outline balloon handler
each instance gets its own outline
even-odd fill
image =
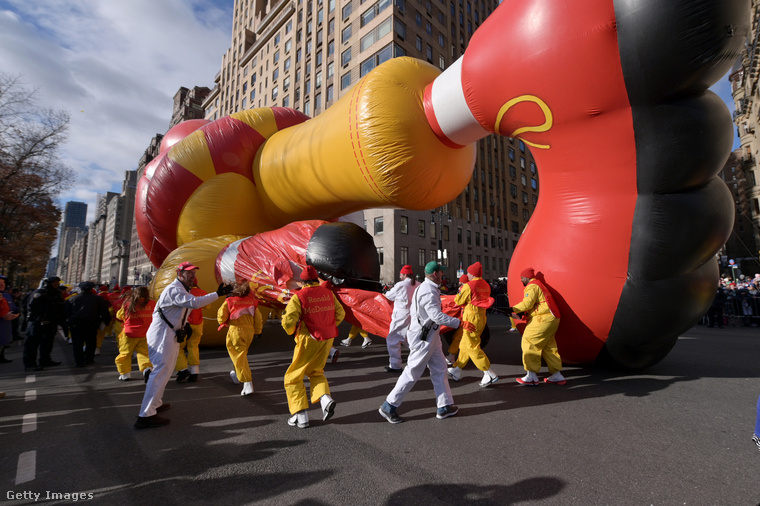
[[[320,285],[316,269],[308,264],[300,275],[302,288],[292,296],[288,303],[282,318],[282,326],[289,335],[296,334],[293,360],[284,377],[284,383],[291,417],[287,420],[289,425],[304,428],[309,426],[307,393],[304,384],[304,376],[309,378],[312,404],[319,401],[323,412],[323,421],[327,420],[333,416],[336,403],[331,397],[328,382],[324,375],[324,367],[334,339],[338,334],[337,326],[344,320],[345,312],[338,298],[328,289]]]
[[[230,377],[235,384],[243,383],[242,396],[247,396],[253,393],[252,375],[247,356],[249,347],[255,335],[261,334],[263,327],[263,320],[262,315],[258,308],[258,302],[251,290],[249,283],[243,282],[236,285],[231,294],[219,308],[217,318],[219,328],[228,327],[226,346],[235,369],[230,372]]]
[[[147,340],[147,332],[152,320],[152,316],[155,306],[155,301],[150,300],[148,287],[140,286],[130,291],[123,304],[116,313],[116,319],[123,323],[121,331],[118,336],[118,344],[119,354],[115,360],[120,382],[130,380],[132,355],[136,353],[138,366],[146,383],[152,367],[149,357],[149,352]]]
[[[522,385],[536,385],[540,383],[537,374],[540,370],[542,357],[545,361],[551,375],[543,380],[548,384],[566,385],[566,380],[561,373],[562,363],[558,350],[555,337],[560,321],[560,313],[551,293],[545,285],[536,278],[536,274],[532,268],[526,268],[521,273],[521,281],[524,287],[524,297],[522,301],[514,306],[507,309],[508,312],[527,313],[527,324],[523,333],[522,340],[523,363],[527,374],[523,377],[515,380]]]

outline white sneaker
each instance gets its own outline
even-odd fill
[[[308,428],[309,424],[308,414],[306,410],[302,410],[288,418],[287,423],[291,426],[296,426],[299,428]]]
[[[351,345],[352,341],[352,339],[348,338],[345,339],[340,341],[340,345],[347,347],[348,347]]]
[[[562,385],[566,384],[566,379],[559,371],[544,379],[544,381],[549,384],[553,384]]]
[[[453,366],[457,358],[454,354],[449,353],[446,357],[446,362],[449,367]]]
[[[340,353],[339,350],[335,349],[336,348],[331,348],[330,353],[328,357],[328,360],[332,363],[336,363],[338,359]]]
[[[362,347],[364,349],[372,345],[372,340],[369,338],[365,338]]]
[[[324,394],[320,399],[320,401],[323,413],[323,421],[330,419],[334,414],[336,403],[331,397],[330,395]]]
[[[454,381],[458,382],[461,378],[461,374],[462,370],[458,367],[451,367],[447,369],[448,375],[448,377]]]
[[[515,379],[517,382],[523,385],[529,385],[534,386],[539,384],[538,378],[535,372],[529,371],[524,377]]]
[[[94,354],[96,356],[100,355],[101,353],[100,348],[96,348]]]
[[[128,381],[130,378],[130,374],[122,374],[119,376],[119,380],[122,381]]]
[[[481,381],[479,386],[483,387],[487,387],[499,380],[498,376],[490,370],[484,372],[484,376]]]
[[[242,390],[241,393],[242,396],[246,396],[250,395],[255,392],[254,391],[252,384],[252,382],[245,382]]]
[[[230,372],[230,376],[234,384],[240,384],[239,378],[238,380],[235,370],[231,371]]]

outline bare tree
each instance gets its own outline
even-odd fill
[[[54,200],[56,195],[63,190],[70,188],[73,182],[73,171],[61,161],[59,154],[61,146],[66,140],[70,117],[67,112],[37,108],[35,100],[36,90],[28,90],[23,84],[19,76],[0,73],[0,271],[12,278],[18,273],[26,273],[30,280],[41,277],[44,273],[49,253],[56,236],[56,229],[61,213]]]

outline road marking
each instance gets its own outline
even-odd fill
[[[32,401],[36,400],[37,396],[37,391],[35,390],[27,390],[25,394],[25,401]]]
[[[31,374],[27,376],[25,382],[28,383],[34,383],[36,380],[36,376],[33,374]]]
[[[32,413],[30,414],[23,415],[22,433],[24,433],[36,431],[37,427],[37,413]]]
[[[19,455],[17,467],[17,471],[15,483],[17,485],[35,480],[36,470],[36,451],[28,451]]]

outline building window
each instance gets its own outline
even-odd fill
[[[334,62],[330,62],[327,66],[327,79],[329,79],[333,77],[334,73]]]
[[[383,233],[383,217],[378,217],[374,218],[374,234],[375,236],[384,234]]]
[[[472,244],[472,232],[471,230],[467,230],[467,244],[468,246]]]
[[[341,90],[346,89],[351,83],[351,77],[350,72],[348,72],[341,77]]]
[[[423,267],[426,263],[426,250],[424,249],[419,249],[418,252],[418,265]]]
[[[333,86],[332,84],[328,86],[326,90],[326,105],[334,99],[334,95]]]
[[[408,247],[404,246],[403,245],[400,249],[400,261],[401,265],[407,265],[408,263]]]
[[[287,91],[289,89],[290,83],[290,77],[285,77],[283,81],[283,91]]]
[[[521,174],[521,183],[523,186],[523,187],[527,186],[527,178],[525,174]]]
[[[278,87],[276,86],[274,86],[272,90],[272,100],[275,101],[278,95]]]
[[[405,235],[408,234],[408,217],[406,216],[400,216],[400,233]]]
[[[362,38],[360,42],[361,51],[365,51],[372,45],[386,35],[391,32],[391,18],[387,18],[386,20],[381,23],[375,28]]]
[[[360,26],[363,27],[367,24],[382,11],[389,7],[391,3],[390,0],[380,0],[374,4],[361,15],[361,22]]]
[[[350,38],[352,33],[352,29],[351,25],[348,25],[347,27],[343,29],[341,39],[342,43],[346,43]]]
[[[289,102],[289,96],[285,96],[282,101],[282,106],[285,107],[289,107],[290,103]]]
[[[350,47],[342,53],[341,58],[341,65],[344,67],[348,65],[350,63],[351,59],[351,49]]]
[[[309,101],[307,100],[304,104],[304,114],[308,116],[311,114],[311,105]]]
[[[516,185],[512,184],[510,186],[510,192],[511,196],[516,198],[517,196],[517,189]]]
[[[388,44],[362,63],[360,67],[360,77],[365,75],[377,66],[392,58],[392,45]]]
[[[395,31],[398,36],[401,40],[404,40],[406,36],[406,28],[405,24],[397,19],[395,19]]]
[[[537,189],[537,180],[535,178],[531,178],[531,186],[533,190]]]
[[[462,242],[462,236],[463,236],[461,228],[457,228],[457,241],[460,245]]]
[[[330,56],[334,54],[334,41],[332,40],[328,42],[327,48],[327,52],[328,56]]]
[[[378,247],[377,250],[379,262],[380,266],[384,264],[384,254],[383,249],[382,247]]]
[[[290,69],[291,65],[291,59],[289,56],[284,62],[284,70],[287,71]]]
[[[342,9],[342,16],[344,20],[348,18],[350,15],[352,11],[352,4],[353,3],[349,2]]]
[[[426,221],[424,220],[418,220],[418,236],[421,237],[425,237],[426,225]]]

